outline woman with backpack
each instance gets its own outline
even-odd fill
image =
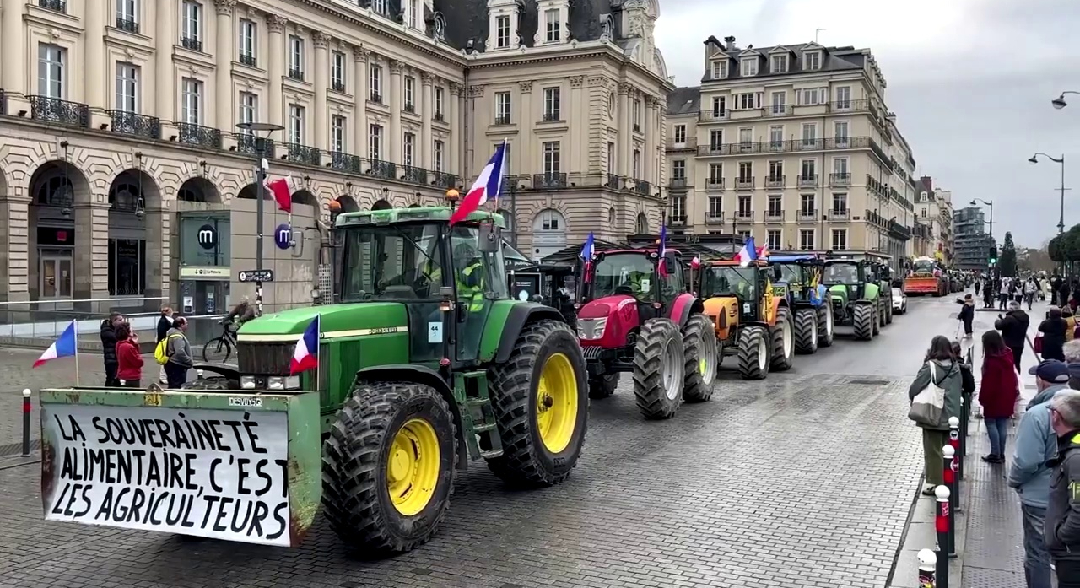
[[[936,335],[932,340],[924,362],[909,389],[909,395],[912,405],[909,415],[922,430],[925,465],[925,484],[922,494],[932,496],[938,485],[943,484],[942,449],[949,441],[948,418],[961,416],[962,376],[958,363],[954,359],[952,345],[948,338]]]
[[[986,331],[981,338],[984,355],[980,385],[979,398],[990,442],[990,454],[982,457],[983,461],[994,464],[1005,463],[1005,448],[1009,420],[1013,414],[1015,403],[1019,396],[1019,381],[1015,369],[1011,350],[1004,342],[998,331]]]

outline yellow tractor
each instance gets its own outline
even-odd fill
[[[774,295],[772,285],[773,268],[763,261],[753,262],[744,267],[737,260],[710,261],[702,265],[698,283],[699,298],[703,300],[705,314],[711,318],[715,326],[720,356],[733,355],[737,358],[737,369],[743,379],[765,379],[770,370],[782,371],[791,368],[794,351],[794,333],[793,316],[786,297]]]

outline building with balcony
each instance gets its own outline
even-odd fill
[[[928,234],[925,240],[917,244],[915,256],[935,257],[948,265],[954,262],[953,207],[951,191],[945,190],[935,187],[931,176],[922,176],[915,186],[920,189],[915,199],[915,209],[918,219],[927,226]]]
[[[667,146],[670,213],[674,228],[693,233],[734,232],[768,244],[771,249],[874,251],[893,255],[897,262],[910,253],[914,218],[912,178],[915,164],[910,148],[885,104],[886,83],[869,49],[826,47],[812,43],[769,47],[737,46],[733,36],[721,42],[712,36],[704,42],[703,76],[700,86],[675,89],[668,98]]]
[[[289,177],[294,194],[291,217],[268,204],[263,226],[266,267],[276,270],[276,282],[265,289],[269,308],[310,303],[331,201],[348,210],[440,203],[446,189],[467,187],[501,140],[510,142],[509,175],[501,204],[521,248],[539,257],[593,231],[599,239],[657,229],[661,216],[659,187],[663,185],[664,108],[671,87],[652,33],[660,11],[655,0],[547,0],[525,3],[506,0],[325,0],[0,0],[0,145],[0,211],[9,220],[0,229],[0,301],[51,301],[60,309],[65,301],[127,297],[133,306],[171,301],[183,312],[214,313],[254,289],[237,281],[237,272],[255,267],[255,166],[261,155],[268,161],[270,177]],[[264,141],[236,124],[267,121],[284,128]],[[274,247],[274,233],[288,222],[293,246]]]
[[[976,206],[970,206],[957,210],[953,218],[954,262],[959,269],[972,270],[983,272],[988,270],[992,251],[996,251],[996,241],[987,233],[985,215],[982,209]]]

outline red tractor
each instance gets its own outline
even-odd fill
[[[587,361],[591,399],[603,399],[614,393],[620,372],[632,372],[636,405],[647,419],[660,419],[673,417],[683,401],[706,401],[710,399],[719,359],[712,322],[703,312],[703,303],[687,291],[679,252],[669,250],[662,260],[655,250],[627,249],[598,252],[583,269],[577,318],[579,340]]]

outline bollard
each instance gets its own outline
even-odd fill
[[[932,549],[921,549],[918,554],[918,560],[919,564],[918,571],[918,584],[919,588],[939,588],[935,581],[935,577],[937,569],[937,563],[938,559]],[[947,579],[946,584],[940,585],[947,588]]]
[[[962,469],[962,464],[964,457],[961,447],[960,424],[960,419],[957,417],[951,417],[948,419],[949,431],[949,445],[953,448],[954,452],[953,467],[959,481],[959,476]],[[952,493],[957,494],[955,488]]]
[[[953,544],[953,520],[952,511],[949,504],[950,494],[949,489],[945,486],[938,486],[935,491],[938,508],[936,518],[936,524],[939,558],[939,572],[938,579],[939,585],[943,579],[940,573],[943,567],[947,570],[947,561],[941,561],[955,556]]]
[[[26,457],[30,456],[31,446],[31,412],[32,408],[31,403],[31,389],[23,389],[23,416],[22,423],[23,427],[22,448],[22,456]]]
[[[967,438],[968,430],[969,408],[967,403],[961,399],[961,412],[959,432],[959,452],[961,457],[958,471],[959,479],[963,480],[965,476],[965,467],[967,451]]]
[[[958,490],[957,467],[955,451],[951,445],[946,445],[942,447],[943,459],[943,479],[950,492],[950,505],[953,511],[957,506]]]

